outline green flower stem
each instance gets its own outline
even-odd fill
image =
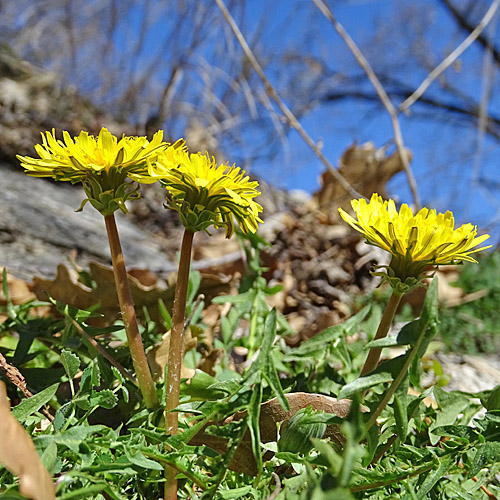
[[[186,304],[193,237],[194,233],[186,228],[182,241],[178,273],[173,307],[167,375],[166,380],[166,399],[165,414],[166,432],[171,435],[178,434],[178,413],[174,411],[179,404],[180,384],[183,349],[183,339]],[[177,482],[175,478],[177,471],[173,467],[166,465],[165,470],[165,477],[164,500],[177,500]]]
[[[420,348],[420,345],[424,337],[424,332],[421,332],[416,342],[412,348],[400,372],[392,383],[377,407],[371,415],[365,429],[365,436],[369,429],[375,424],[376,420],[380,415],[406,376],[407,376],[408,370],[412,362]]]
[[[386,337],[402,297],[403,296],[395,291],[394,290],[384,312],[374,340],[377,340]],[[366,375],[374,370],[378,365],[382,349],[380,348],[372,348],[369,352],[368,356],[361,372],[361,376]]]
[[[147,408],[154,408],[158,406],[158,401],[155,387],[145,353],[144,348],[138,326],[131,292],[126,270],[121,246],[115,219],[114,214],[104,216],[109,242],[118,299],[134,368],[139,386]]]

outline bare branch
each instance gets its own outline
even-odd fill
[[[359,64],[366,73],[370,81],[374,87],[379,97],[390,116],[394,132],[394,139],[406,174],[408,179],[408,183],[412,194],[415,207],[418,211],[420,207],[420,202],[414,177],[410,166],[408,154],[405,148],[396,109],[395,108],[381,83],[365,57],[354,41],[339,22],[335,18],[330,8],[325,4],[323,0],[313,0],[316,6],[331,23],[344,41],[353,54]]]
[[[454,50],[437,66],[429,74],[411,96],[406,99],[400,106],[401,111],[407,111],[423,94],[435,79],[446,70],[449,66],[455,62],[458,58],[479,36],[492,19],[500,4],[500,0],[494,0],[478,25],[466,39]]]
[[[478,121],[479,117],[479,106],[466,107],[455,103],[447,102],[435,99],[431,97],[423,96],[418,101],[420,105],[424,105],[430,108],[440,109],[444,111],[467,117],[471,117]],[[347,99],[352,99],[363,100],[371,102],[379,101],[378,94],[356,89],[348,89],[340,91],[328,91],[318,99],[327,102],[339,101]],[[500,116],[490,114],[487,116],[486,125],[487,133],[493,138],[500,140]],[[399,88],[390,90],[391,95],[403,98],[407,97],[411,92],[403,88]]]
[[[453,16],[457,22],[459,26],[471,34],[474,30],[474,27],[469,21],[453,4],[450,0],[439,0],[449,11]],[[477,40],[483,47],[490,51],[496,63],[500,65],[500,50],[493,46],[492,41],[486,36],[482,33],[480,33]]]
[[[215,0],[215,1],[236,37],[249,61],[263,83],[267,94],[274,100],[290,124],[300,135],[341,186],[354,198],[364,197],[355,190],[335,168],[331,164],[322,153],[321,150],[312,139],[286,104],[282,101],[277,92],[265,74],[260,64],[253,53],[235,21],[227,9],[222,0]]]
[[[495,74],[493,70],[493,57],[492,47],[488,46],[484,56],[482,82],[482,92],[479,110],[477,138],[476,154],[474,158],[471,181],[471,186],[474,188],[479,185],[480,172],[483,155],[483,148],[488,125],[488,109],[492,93]],[[489,30],[493,35],[498,25],[498,15],[495,15],[495,21],[489,26]],[[469,198],[467,206],[470,206],[471,199]]]

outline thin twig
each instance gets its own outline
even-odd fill
[[[399,106],[402,111],[407,111],[423,94],[435,79],[440,75],[452,64],[458,59],[461,55],[479,36],[492,19],[500,4],[500,0],[494,0],[480,22],[470,35],[437,66],[427,76],[416,90]]]
[[[460,12],[450,0],[439,0],[445,6],[455,19],[458,25],[464,30],[470,33],[475,29],[475,26],[471,24],[467,18]],[[488,35],[482,33],[477,37],[477,41],[484,47],[486,48],[490,47],[492,52],[493,58],[498,65],[500,65],[500,50],[493,46],[493,42],[486,36]]]
[[[493,70],[493,57],[491,44],[486,49],[483,62],[482,87],[482,92],[478,114],[478,124],[476,150],[476,154],[474,158],[471,181],[471,189],[476,188],[479,183],[480,173],[483,154],[483,147],[489,118],[488,115],[488,109],[492,93],[493,85],[495,74]],[[496,21],[489,26],[489,31],[495,32],[498,25],[498,16],[496,16]],[[468,198],[469,206],[472,198]]]
[[[487,489],[484,485],[480,485],[480,489],[488,496],[489,500],[498,500],[498,497],[493,493]],[[460,459],[458,463],[458,467],[463,469],[464,468],[462,460]],[[475,476],[474,475],[471,479],[475,482],[479,482],[479,479]]]
[[[275,481],[275,488],[273,492],[271,494],[266,500],[275,500],[278,496],[281,491],[281,482],[279,476],[275,473],[273,471],[272,476]]]
[[[365,57],[354,41],[343,27],[335,18],[331,10],[323,0],[312,0],[322,13],[331,23],[353,54],[359,64],[366,73],[369,79],[376,91],[380,99],[390,116],[394,134],[394,140],[404,168],[412,195],[414,204],[416,209],[420,210],[420,203],[416,183],[410,165],[409,155],[404,145],[400,124],[398,118],[398,112],[392,103],[386,91]]]
[[[87,333],[75,319],[71,318],[73,324],[77,330],[79,334],[87,340],[92,346],[120,372],[123,376],[136,385],[138,385],[137,380],[116,360],[93,338]]]
[[[215,0],[224,17],[235,35],[250,63],[263,83],[266,93],[274,100],[292,128],[294,128],[323,164],[342,187],[354,198],[364,197],[354,189],[349,183],[333,166],[326,158],[318,146],[309,135],[289,108],[282,100],[276,90],[267,77],[235,21],[224,4],[223,0]]]
[[[191,323],[193,319],[195,313],[201,303],[205,299],[205,295],[203,294],[199,294],[196,300],[191,309],[191,311],[189,315],[184,324],[184,331],[183,333],[185,334]]]
[[[26,381],[24,377],[18,369],[14,366],[8,363],[5,357],[0,353],[0,369],[6,376],[23,394],[26,398],[30,398],[34,395],[28,390]],[[40,410],[47,419],[51,422],[53,422],[54,418],[45,408],[41,408]]]

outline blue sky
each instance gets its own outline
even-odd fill
[[[181,106],[192,106],[201,117],[202,125],[208,127],[214,104],[204,106],[205,76],[211,78],[219,97],[228,87],[227,78],[236,78],[241,66],[240,47],[228,30],[213,0],[186,0],[182,2],[128,0],[120,6],[121,23],[115,33],[112,51],[106,52],[113,2],[109,0],[86,0],[66,3],[75,10],[75,29],[81,29],[82,42],[76,44],[76,69],[72,65],[66,34],[58,26],[65,26],[67,12],[52,0],[21,0],[1,7],[14,12],[9,25],[0,24],[5,33],[31,14],[41,27],[25,39],[24,55],[41,65],[55,70],[93,102],[101,105],[112,114],[122,115],[139,126],[154,112],[173,65],[180,56],[187,59],[163,127],[175,138],[185,135],[187,120]],[[497,233],[500,226],[500,177],[498,173],[499,140],[486,137],[479,152],[477,128],[470,117],[451,115],[452,123],[440,119],[441,112],[414,105],[410,117],[400,115],[404,142],[413,152],[413,168],[422,202],[441,211],[453,210],[459,222],[472,222]],[[320,94],[325,88],[341,92],[348,84],[342,78],[360,78],[359,88],[372,93],[372,88],[350,52],[333,28],[310,0],[249,0],[233,2],[231,9],[247,39],[251,40],[259,32],[256,54],[266,65],[266,73],[284,100],[295,110],[301,103],[293,92],[297,86]],[[409,89],[416,89],[429,70],[465,38],[439,0],[327,0],[333,12],[363,51],[377,73],[401,80]],[[218,147],[230,162],[234,161],[282,187],[312,192],[319,187],[318,178],[324,168],[295,131],[289,131],[284,146],[271,134],[269,114],[261,103],[257,105],[259,121],[248,118],[232,130],[217,135]],[[392,139],[393,132],[388,114],[376,103],[357,100],[341,100],[332,105],[315,101],[300,121],[314,140],[322,142],[324,155],[336,166],[343,151],[354,142],[373,141],[378,148]],[[476,104],[481,99],[483,50],[475,43],[445,75],[446,82],[459,93],[467,94]],[[412,202],[405,175],[399,173],[390,184],[390,192],[402,202]],[[309,56],[325,64],[338,81],[322,77],[316,82],[313,69],[309,70],[304,61]],[[153,8],[152,23],[144,30],[145,42],[138,55],[133,52],[140,35],[144,7]],[[500,90],[495,66],[489,112],[500,116]],[[458,101],[435,82],[425,94],[452,104]],[[204,7],[207,21],[201,34],[193,31],[191,15]],[[423,31],[421,54],[428,56],[425,70],[414,52],[418,31]],[[256,101],[263,92],[262,83],[250,72],[251,91]],[[126,90],[131,83],[137,85],[141,97],[128,108],[129,100]],[[185,52],[191,38],[198,35],[205,41],[191,53]],[[276,150],[272,161],[260,153],[271,140]],[[226,101],[229,113],[238,113],[242,98]],[[292,54],[303,55],[302,63],[284,62]],[[492,23],[497,29],[488,35],[498,44],[498,18]],[[90,23],[84,16],[93,9],[100,9]],[[478,158],[480,158],[479,182],[473,182]],[[91,38],[84,38],[93,22],[97,27]],[[145,71],[146,78],[143,82],[132,69]],[[469,3],[465,0],[452,0],[460,9]],[[491,0],[478,0],[475,5],[489,5]],[[189,22],[179,27],[179,15]],[[211,70],[203,75],[204,63]],[[246,4],[244,15],[237,10]],[[232,51],[226,61],[224,50]],[[317,96],[307,94],[307,99],[314,100]],[[8,40],[15,46],[18,40]]]
[[[486,137],[482,146],[480,176],[489,180],[483,188],[475,184],[472,193],[474,158],[477,154],[477,130],[460,118],[455,127],[444,127],[440,122],[418,117],[418,107],[414,106],[411,117],[400,116],[405,143],[413,152],[412,168],[416,177],[422,201],[442,211],[452,208],[459,219],[469,219],[479,224],[489,223],[499,207],[498,191],[487,191],[499,177],[498,165],[499,142]],[[380,147],[394,136],[388,114],[364,102],[344,101],[337,105],[319,107],[300,121],[312,137],[323,142],[325,155],[334,165],[349,144],[356,140],[360,143],[371,140]],[[361,47],[374,36],[375,30],[394,15],[398,2],[391,0],[372,1],[331,2],[336,17]],[[318,188],[318,177],[323,168],[295,131],[289,135],[293,148],[293,159],[287,164],[286,175],[264,164],[256,166],[256,170],[268,175],[271,180],[291,189],[300,188],[311,192]],[[447,78],[453,80],[455,71],[460,80],[460,89],[480,101],[482,78],[470,70],[482,61],[483,51],[473,44],[460,59],[461,69],[452,68],[446,71]],[[455,25],[449,22],[449,14],[438,7],[429,27],[433,48],[447,55],[467,34],[455,31]],[[331,43],[332,53],[326,54],[312,43],[308,49],[319,54],[334,65],[343,61],[355,67],[353,58],[328,21],[320,16],[316,18],[316,29],[326,43]],[[405,174],[398,174],[390,184],[390,188],[401,201],[412,202]],[[398,73],[397,64],[393,75],[408,82],[413,89],[426,77],[426,72],[417,68],[410,74],[405,67]],[[393,40],[388,41],[394,45],[394,60],[409,41],[401,38],[401,29],[395,31]],[[494,94],[490,102],[490,111],[499,114],[499,97]],[[432,95],[444,95],[436,82],[428,91]],[[278,37],[269,35],[269,44],[283,43]],[[260,14],[256,8],[248,16],[258,18]],[[309,29],[310,25],[301,26],[299,21],[296,30]],[[298,10],[307,2],[293,2]],[[281,18],[277,15],[273,22],[279,26]],[[421,6],[426,3],[436,6],[435,2],[420,2]],[[254,2],[262,8],[266,2]],[[291,4],[287,2],[275,2],[283,6]],[[279,91],[279,82],[274,80]],[[454,101],[447,96],[448,103]]]

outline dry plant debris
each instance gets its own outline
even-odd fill
[[[23,426],[11,414],[4,383],[0,381],[0,434],[2,438],[0,442],[0,463],[20,479],[20,492],[27,497],[36,500],[55,500],[55,486],[49,473],[43,466],[33,443]]]
[[[261,442],[265,443],[276,441],[278,437],[277,427],[280,423],[280,429],[284,428],[292,416],[302,409],[310,406],[314,410],[319,410],[343,418],[348,416],[352,401],[347,399],[340,400],[320,394],[312,394],[301,392],[285,394],[290,407],[290,411],[284,411],[276,397],[260,405],[260,412],[259,425]],[[230,469],[238,472],[242,472],[252,475],[257,475],[257,468],[252,449],[250,433],[247,430],[229,465]],[[227,441],[223,438],[209,434],[204,429],[189,442],[193,445],[207,445],[221,453],[227,452]],[[324,436],[329,438],[340,447],[344,444],[345,439],[341,433],[338,425],[328,425]],[[222,424],[227,424],[233,421],[238,421],[245,417],[246,412],[239,412],[225,420]],[[362,406],[362,411],[367,412],[367,408]],[[266,461],[271,457],[265,456]]]
[[[80,309],[86,309],[96,304],[100,304],[99,312],[103,315],[106,322],[114,321],[118,316],[119,311],[112,268],[92,261],[89,265],[89,278],[92,283],[92,288],[80,282],[78,272],[62,264],[58,266],[55,279],[34,278],[33,291],[40,300],[47,300],[48,296]],[[175,276],[171,276],[167,283],[156,274],[148,270],[140,269],[131,269],[129,273],[129,280],[135,305],[139,315],[145,306],[154,321],[162,321],[158,305],[160,298],[170,310],[173,300]],[[200,290],[208,299],[230,290],[231,277],[208,274],[203,274],[201,278]]]

